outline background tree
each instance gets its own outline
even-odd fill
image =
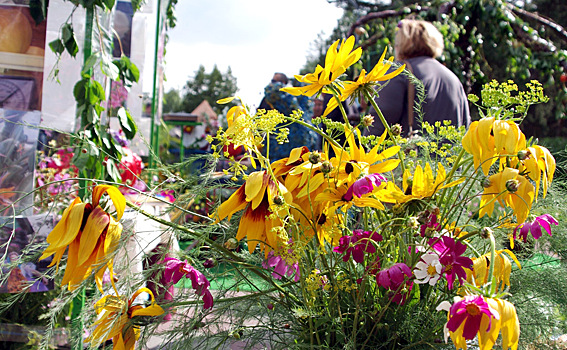
[[[213,108],[217,114],[221,114],[221,110],[216,103],[218,99],[234,95],[238,89],[237,84],[237,79],[233,76],[230,66],[224,74],[215,65],[210,73],[206,73],[204,65],[200,65],[194,76],[190,77],[183,89],[182,107],[185,112],[192,112],[203,100],[207,100]]]
[[[179,90],[173,88],[164,94],[163,99],[163,113],[179,112],[183,110],[183,102]]]
[[[339,22],[327,44],[351,34],[356,34],[358,45],[364,49],[364,57],[360,60],[370,66],[365,68],[361,64],[349,73],[354,76],[363,68],[369,69],[374,64],[385,47],[389,47],[389,54],[393,56],[393,41],[398,21],[404,18],[424,19],[433,22],[445,37],[445,51],[440,60],[460,78],[467,93],[480,91],[482,85],[494,79],[501,81],[512,80],[521,86],[534,79],[542,83],[546,94],[551,98],[550,103],[539,105],[531,110],[524,123],[527,136],[567,136],[567,129],[563,127],[566,122],[567,96],[565,69],[567,65],[567,32],[561,23],[565,21],[565,5],[556,6],[556,2],[549,0],[515,1],[493,0],[439,0],[427,2],[410,2],[406,0],[393,0],[389,6],[378,0],[336,0],[329,1],[346,10],[344,16]],[[324,52],[315,64],[313,58],[305,65],[323,64]],[[537,10],[556,17],[557,21],[532,11]]]

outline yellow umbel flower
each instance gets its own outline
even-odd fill
[[[140,335],[140,331],[139,326],[132,322],[132,319],[142,316],[158,316],[164,313],[163,309],[155,303],[154,294],[147,288],[141,288],[127,301],[118,296],[106,295],[95,304],[95,310],[99,316],[94,325],[95,327],[92,334],[84,340],[96,346],[110,339],[113,341],[113,348],[119,350],[133,350]],[[151,300],[151,304],[146,307],[139,305],[134,305],[134,301],[143,292],[149,293]]]
[[[96,265],[95,278],[98,287],[102,292],[102,277],[108,267],[112,281],[113,275],[113,259],[122,231],[122,225],[118,222],[124,213],[125,205],[125,198],[117,188],[107,185],[100,185],[93,188],[92,199],[92,204],[82,202],[77,197],[64,212],[62,218],[50,233],[46,239],[49,244],[39,260],[55,255],[50,265],[59,264],[68,246],[67,266],[62,281],[62,286],[67,285],[70,291],[76,288],[82,281],[89,277]],[[117,214],[116,218],[107,213],[98,205],[104,192],[108,194],[114,205]]]
[[[481,217],[487,214],[492,216],[495,199],[502,205],[510,207],[516,216],[518,223],[522,223],[526,220],[532,205],[535,195],[533,185],[525,177],[520,175],[518,169],[506,168],[502,171],[489,177],[489,186],[485,188],[481,197],[479,215]]]
[[[362,53],[362,49],[358,48],[353,51],[355,40],[354,36],[350,36],[346,41],[343,39],[339,48],[337,49],[340,40],[335,41],[328,49],[325,60],[325,67],[317,65],[315,72],[304,75],[296,75],[295,78],[300,82],[308,84],[300,87],[287,87],[280,89],[295,96],[302,95],[311,96],[318,92],[335,81],[340,76],[345,73],[348,68],[359,60]]]

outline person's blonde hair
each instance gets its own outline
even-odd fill
[[[426,21],[418,20],[404,19],[399,22],[395,38],[396,54],[396,59],[403,60],[420,56],[428,56],[434,58],[438,57],[442,54],[444,47],[443,36],[433,24]]]

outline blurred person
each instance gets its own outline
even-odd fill
[[[435,59],[442,54],[444,47],[442,34],[429,22],[418,20],[404,19],[399,22],[395,38],[395,58],[401,64],[406,64],[406,68],[416,76],[424,85],[426,97],[422,106],[423,114],[423,120],[433,125],[437,121],[449,120],[454,127],[469,126],[471,122],[467,97],[459,78],[449,69]],[[390,126],[397,124],[402,125],[402,136],[409,136],[413,131],[421,129],[413,108],[415,102],[416,88],[405,75],[401,74],[392,79],[379,90],[376,100],[377,104]],[[379,118],[375,118],[374,124],[368,132],[375,135],[381,135],[385,129]],[[376,111],[371,107],[370,113],[377,117]]]

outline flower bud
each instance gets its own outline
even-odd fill
[[[102,166],[106,167],[107,165],[107,161],[105,160],[102,161]]]
[[[375,118],[371,115],[365,115],[362,119],[362,123],[365,127],[369,127],[373,125],[374,119]]]
[[[367,32],[364,27],[360,26],[356,27],[354,31],[356,35],[361,36],[368,34],[367,33]]]
[[[401,135],[402,131],[402,128],[400,124],[394,124],[391,128],[391,134],[392,132],[393,136],[397,136]]]
[[[491,182],[489,177],[487,176],[486,176],[482,179],[481,184],[484,188],[487,188],[491,186]]]
[[[320,169],[323,174],[327,174],[331,172],[333,169],[333,167],[329,161],[324,161],[321,165]]]
[[[84,148],[80,150],[82,151],[81,152],[84,154],[85,154],[89,151],[85,148]]]
[[[225,248],[232,250],[236,249],[238,245],[238,241],[234,238],[229,238],[224,244]]]
[[[203,264],[204,267],[208,269],[209,268],[215,267],[217,264],[217,262],[215,258],[207,258]]]
[[[507,180],[505,185],[507,190],[512,193],[516,192],[518,189],[520,185],[520,183],[518,180],[514,179],[509,179],[511,180]]]
[[[272,303],[268,303],[267,306],[267,307],[269,310],[273,310],[274,306]]]
[[[315,164],[319,164],[317,163],[321,162],[321,156],[319,152],[318,152],[315,151],[310,153],[309,158],[310,163]]]
[[[528,150],[522,150],[517,153],[517,156],[519,160],[523,160],[527,159],[530,153]]]
[[[273,200],[274,204],[275,204],[279,206],[279,205],[283,205],[285,202],[285,198],[284,200],[283,196],[279,195],[275,197],[274,198]]]
[[[491,228],[487,227],[483,227],[481,231],[480,232],[480,236],[485,239],[491,238],[490,237],[492,234],[493,236],[493,230]]]
[[[408,222],[408,226],[414,229],[417,229],[419,226],[420,225],[417,217],[410,217]]]

